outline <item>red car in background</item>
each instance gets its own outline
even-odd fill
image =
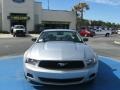
[[[80,35],[86,37],[91,37],[95,36],[95,32],[91,31],[90,31],[86,28],[81,28],[81,30],[79,32]]]

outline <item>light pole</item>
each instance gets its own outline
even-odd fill
[[[48,1],[48,11],[50,9],[49,2],[49,0]]]

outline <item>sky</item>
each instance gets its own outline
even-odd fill
[[[116,23],[116,24],[119,23],[120,25],[120,0],[49,0],[50,3],[49,4],[50,9],[57,10],[70,10],[68,11],[72,10],[72,7],[78,3],[82,2],[86,2],[89,5],[90,9],[86,11],[85,10],[84,17],[85,19],[92,20],[103,20],[101,21]],[[42,2],[42,5],[44,9],[48,9],[48,0],[37,0],[35,1]]]

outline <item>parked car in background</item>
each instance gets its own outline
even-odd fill
[[[80,35],[86,37],[91,37],[95,36],[95,32],[91,30],[89,30],[86,28],[82,28],[79,32]]]
[[[118,34],[118,31],[116,30],[112,30],[112,34]]]
[[[81,36],[88,37],[90,36],[90,32],[87,30],[82,30],[79,32]]]
[[[26,79],[29,81],[38,82],[36,83],[51,85],[67,85],[78,84],[89,81],[94,80],[97,74],[98,70],[98,58],[94,51],[87,45],[84,43],[89,39],[83,38],[78,34],[76,30],[58,29],[52,29],[50,30],[45,30],[42,32],[37,40],[34,37],[33,41],[37,41],[25,52],[24,57],[24,71]]]
[[[26,34],[26,27],[25,29],[24,25],[14,25],[14,27],[12,27],[13,32],[12,30],[13,33],[12,33],[14,37],[17,36],[25,36]]]
[[[90,31],[90,37],[94,37],[95,35],[95,31],[91,30]]]
[[[108,30],[99,29],[95,30],[95,35],[102,35],[106,37],[108,37],[113,33],[111,32],[113,31],[109,30]]]
[[[119,34],[120,36],[120,30],[117,30],[117,34]]]

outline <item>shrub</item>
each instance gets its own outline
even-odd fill
[[[9,32],[7,31],[1,31],[0,29],[0,33],[3,34],[9,34]]]

